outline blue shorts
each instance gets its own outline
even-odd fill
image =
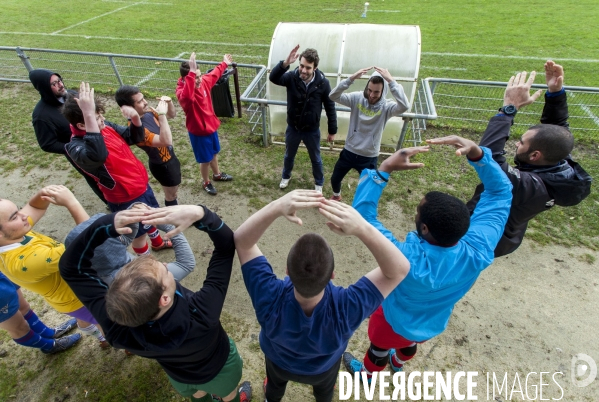
[[[220,145],[217,131],[213,132],[215,133],[205,136],[199,136],[188,132],[192,148],[195,156],[196,162],[201,163],[208,163],[212,161],[215,155],[220,152]]]
[[[13,283],[0,272],[0,323],[5,321],[9,319],[16,314],[19,309],[19,304],[18,295],[16,291],[20,287]]]
[[[130,201],[118,204],[107,202],[108,205],[111,211],[114,212],[125,210],[131,206],[132,204],[141,202],[153,208],[158,208],[160,207],[151,188],[148,183],[145,193],[140,196]],[[147,231],[153,226],[149,225],[144,225],[140,224],[136,237],[137,238],[147,233]]]

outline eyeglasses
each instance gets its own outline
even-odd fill
[[[50,83],[51,87],[55,87],[58,86],[59,83],[62,83],[62,80],[60,79],[56,79],[58,80],[53,81]]]

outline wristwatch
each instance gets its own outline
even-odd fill
[[[512,104],[509,104],[499,108],[499,111],[508,116],[515,116],[517,112],[517,108]]]

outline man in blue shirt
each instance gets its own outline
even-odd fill
[[[396,245],[408,259],[411,265],[410,272],[370,318],[368,332],[371,344],[365,356],[363,364],[347,352],[343,357],[344,364],[350,372],[365,370],[370,378],[373,372],[383,370],[391,357],[391,367],[396,371],[401,370],[405,362],[413,358],[417,349],[416,345],[437,336],[445,330],[455,303],[467,293],[483,270],[492,263],[494,249],[502,234],[510,209],[512,184],[492,157],[491,151],[487,148],[481,148],[472,141],[455,136],[451,136],[426,141],[430,144],[444,144],[456,146],[456,155],[466,155],[485,186],[476,210],[471,217],[464,202],[447,194],[435,191],[427,193],[418,206],[415,219],[416,232],[409,232],[404,242],[400,242],[377,219],[378,203],[392,171],[420,168],[423,164],[410,163],[410,156],[428,151],[428,147],[409,148],[398,151],[381,164],[379,170],[363,170],[353,204],[363,217]]]
[[[235,243],[245,283],[261,326],[260,344],[265,356],[266,370],[265,395],[268,402],[278,402],[283,398],[288,380],[312,385],[316,402],[330,402],[332,398],[342,355],[352,334],[366,317],[373,313],[409,271],[409,263],[399,250],[382,234],[369,224],[350,206],[334,201],[325,200],[320,192],[311,190],[296,190],[272,202],[249,218],[235,233]],[[257,242],[271,224],[279,217],[283,216],[292,222],[301,225],[302,221],[295,215],[296,210],[315,207],[329,220],[327,224],[332,231],[341,235],[352,235],[358,237],[372,253],[380,267],[373,270],[346,289],[332,285],[334,265],[333,252],[324,238],[314,233],[304,234],[292,247],[287,258],[287,277],[283,280],[277,278],[270,265],[257,246]]]

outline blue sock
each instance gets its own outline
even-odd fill
[[[32,330],[30,330],[29,333],[22,337],[17,339],[12,339],[18,344],[24,346],[36,348],[46,351],[50,350],[54,345],[54,339],[44,338],[39,335]]]
[[[49,338],[53,338],[55,334],[55,330],[48,327],[42,322],[34,312],[30,309],[28,313],[24,317],[33,331],[38,334],[42,337]]]

